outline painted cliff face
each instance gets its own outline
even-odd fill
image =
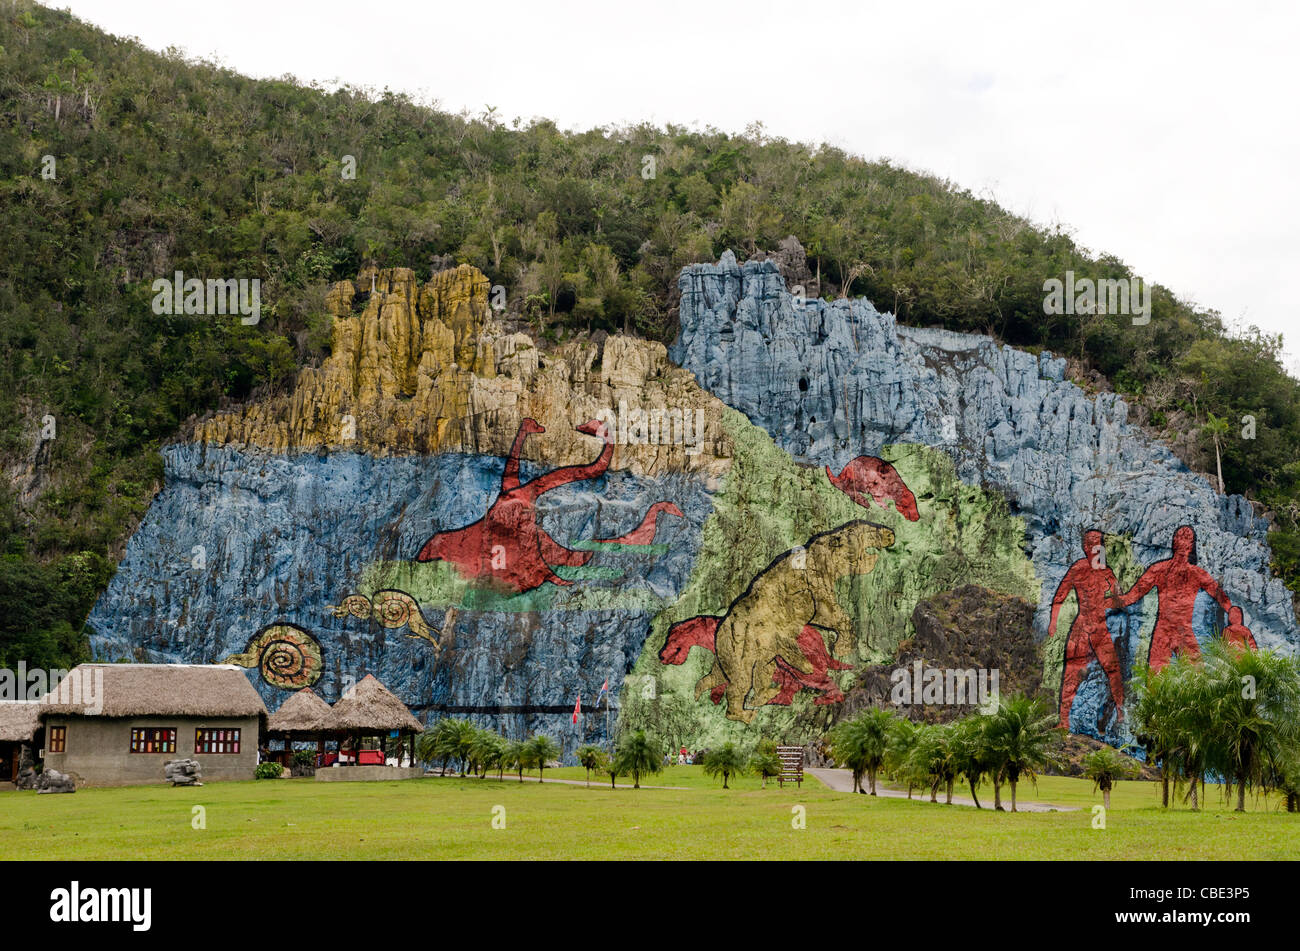
[[[824,732],[869,665],[889,663],[913,630],[913,610],[924,600],[969,584],[1036,605],[1045,685],[1058,691],[1061,719],[1073,729],[1124,744],[1126,689],[1137,664],[1160,665],[1218,635],[1251,647],[1296,643],[1289,596],[1268,573],[1264,531],[1238,499],[1224,499],[1125,423],[1123,403],[1105,394],[1091,399],[1061,379],[1061,362],[996,347],[984,338],[899,328],[864,301],[793,305],[774,269],[725,260],[682,273],[681,336],[673,349],[620,337],[540,352],[533,340],[492,326],[485,277],[463,266],[420,285],[409,271],[368,272],[331,290],[336,346],[323,367],[302,371],[295,391],[201,421],[193,439],[164,449],[167,480],[90,619],[99,657],[243,663],[272,708],[307,682],[329,699],[372,672],[424,718],[459,714],[507,732],[550,731],[566,748],[606,739],[604,709],[571,725],[575,697],[594,698],[608,678],[612,726],[651,726],[691,749],[761,733],[799,741]],[[614,443],[595,421],[613,407],[692,414],[693,445]],[[358,310],[358,285],[376,289]]]
[[[1242,497],[1218,495],[1206,480],[1189,472],[1166,448],[1127,424],[1125,403],[1108,392],[1091,397],[1064,379],[1064,360],[1007,349],[984,337],[903,327],[865,301],[807,301],[796,308],[771,263],[737,264],[729,253],[718,265],[695,265],[681,274],[681,332],[671,354],[709,390],[771,435],[776,444],[802,462],[822,465],[830,481],[865,507],[890,505],[911,520],[912,505],[873,458],[887,445],[922,444],[947,454],[963,483],[990,487],[1004,496],[1024,527],[1023,550],[1031,559],[1038,585],[1035,629],[1044,642],[1044,684],[1059,691],[1063,723],[1121,745],[1131,740],[1124,723],[1125,686],[1140,663],[1158,669],[1180,652],[1195,657],[1206,640],[1221,635],[1242,644],[1294,648],[1300,640],[1289,591],[1270,574],[1266,527]],[[1089,528],[1104,536],[1123,571],[1079,559],[1079,538]],[[911,484],[923,521],[927,499]]]
[[[444,561],[454,565],[462,576],[472,581],[520,593],[534,590],[545,583],[565,585],[573,583],[555,574],[554,567],[584,567],[592,558],[594,552],[574,550],[555,540],[541,526],[536,503],[542,495],[567,484],[587,482],[605,474],[613,454],[613,441],[606,438],[603,424],[593,420],[576,427],[576,431],[605,441],[599,455],[591,464],[555,469],[521,484],[519,476],[520,456],[526,436],[547,431],[533,419],[523,420],[505,465],[499,493],[482,518],[463,528],[436,533],[421,548],[416,558],[419,562]],[[654,540],[658,516],[663,512],[681,518],[683,512],[671,501],[655,501],[639,524],[627,534],[612,538],[591,540],[591,544],[612,547],[650,545]]]

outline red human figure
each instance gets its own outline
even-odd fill
[[[526,436],[546,431],[533,419],[524,419],[516,436],[502,476],[500,492],[481,520],[459,529],[435,534],[426,541],[417,556],[416,561],[444,560],[452,564],[463,577],[520,592],[531,590],[547,582],[563,586],[573,583],[556,575],[551,566],[577,567],[587,564],[595,552],[571,550],[557,542],[541,528],[535,503],[542,494],[566,484],[597,478],[607,470],[614,448],[600,421],[592,420],[575,428],[578,432],[604,439],[601,454],[590,464],[558,468],[521,484],[519,477],[519,459]],[[646,544],[654,540],[658,515],[665,512],[681,517],[681,510],[671,502],[654,503],[637,529],[616,538],[594,540],[601,543]]]
[[[886,501],[894,501],[896,511],[910,521],[918,521],[919,514],[915,497],[891,464],[876,457],[859,456],[847,464],[838,476],[834,475],[829,466],[825,467],[829,481],[865,509],[870,507],[869,495],[883,509]]]
[[[814,704],[823,705],[841,702],[845,698],[838,686],[828,675],[828,670],[851,670],[851,665],[835,660],[826,649],[822,633],[818,628],[806,624],[796,640],[801,652],[811,663],[813,670],[805,675],[778,657],[773,682],[781,687],[780,691],[767,705],[789,705],[798,691],[805,688],[819,692]],[[715,650],[716,632],[722,617],[702,615],[674,624],[659,655],[662,663],[672,665],[684,664],[691,649],[698,646],[710,652]],[[724,683],[711,688],[710,698],[715,705],[722,701],[728,685]]]
[[[1257,645],[1252,633],[1244,624],[1241,608],[1234,606],[1228,612],[1229,626],[1223,630],[1223,638],[1229,643],[1253,650],[1257,650]]]
[[[1095,656],[1107,677],[1119,721],[1123,719],[1123,682],[1119,662],[1106,621],[1107,599],[1117,591],[1118,585],[1113,572],[1104,563],[1103,535],[1099,530],[1087,530],[1083,536],[1084,557],[1077,560],[1069,567],[1053,598],[1048,634],[1049,638],[1055,636],[1060,611],[1070,592],[1075,591],[1078,605],[1078,613],[1070,629],[1064,653],[1064,667],[1060,700],[1060,726],[1068,728],[1070,710],[1079,684],[1090,659]]]
[[[1214,578],[1197,565],[1195,530],[1185,524],[1175,531],[1171,545],[1171,557],[1151,565],[1142,575],[1132,589],[1114,602],[1116,606],[1126,608],[1139,601],[1154,588],[1158,589],[1158,609],[1156,623],[1152,635],[1148,661],[1151,672],[1159,672],[1175,654],[1186,653],[1194,660],[1199,659],[1200,651],[1192,625],[1196,595],[1203,590],[1217,601],[1225,612],[1231,612],[1233,605]]]

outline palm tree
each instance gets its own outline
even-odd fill
[[[448,762],[455,759],[461,762],[461,776],[465,775],[477,729],[468,719],[445,718],[438,721],[433,728],[422,734],[417,744],[417,751],[420,758],[430,763],[437,759],[442,759],[442,772],[444,776]]]
[[[604,762],[599,769],[608,775],[611,781],[611,789],[616,788],[618,776],[623,774],[622,765],[619,763],[617,754],[612,757],[606,756]]]
[[[503,751],[499,769],[510,768],[517,771],[520,783],[523,783],[523,771],[531,765],[529,744],[523,741],[509,741]]]
[[[1268,765],[1272,779],[1272,785],[1283,794],[1286,811],[1293,813],[1300,811],[1300,747],[1291,744],[1281,756]]]
[[[907,798],[911,799],[916,782],[909,770],[909,759],[911,750],[915,743],[919,727],[917,723],[903,717],[896,717],[891,724],[886,746],[885,756],[882,764],[888,775],[897,781],[906,783],[908,792]]]
[[[1101,789],[1105,809],[1110,810],[1110,799],[1113,783],[1121,779],[1130,779],[1136,776],[1139,771],[1137,764],[1111,747],[1104,746],[1086,755],[1082,762],[1085,775],[1094,780],[1094,791]]]
[[[1169,804],[1170,781],[1177,775],[1177,759],[1180,741],[1179,706],[1181,699],[1177,695],[1178,685],[1175,678],[1167,674],[1173,664],[1154,675],[1147,666],[1135,667],[1131,690],[1133,698],[1131,724],[1135,737],[1146,753],[1148,762],[1158,764],[1162,787],[1162,807],[1167,808]]]
[[[931,802],[937,802],[937,793],[941,784],[947,783],[947,802],[951,805],[951,788],[955,773],[948,737],[948,727],[943,725],[923,724],[918,729],[914,743],[909,754],[907,767],[910,776],[923,785],[929,786],[931,793]]]
[[[764,789],[769,778],[780,775],[782,767],[776,748],[775,742],[768,740],[762,742],[751,757],[749,764],[750,770],[760,777]]]
[[[1053,747],[1060,735],[1056,727],[1057,717],[1041,699],[1019,694],[1000,702],[998,710],[991,716],[989,742],[1011,787],[1011,811],[1016,812],[1017,784],[1022,776],[1035,780],[1040,771],[1056,762]]]
[[[543,781],[544,770],[549,761],[556,758],[561,752],[559,747],[553,739],[544,734],[536,734],[526,745],[529,764],[539,769],[539,783]]]
[[[586,770],[586,781],[588,788],[590,784],[590,776],[593,769],[600,770],[606,758],[606,754],[602,748],[589,744],[579,747],[575,754],[578,761]]]
[[[489,730],[483,729],[477,731],[473,741],[470,755],[471,759],[481,771],[482,778],[486,778],[489,769],[500,764],[506,745],[505,738]]]
[[[1266,764],[1283,759],[1300,739],[1297,719],[1300,714],[1300,674],[1293,659],[1268,650],[1254,652],[1218,639],[1206,647],[1204,658],[1211,704],[1209,715],[1216,741],[1217,759],[1224,775],[1236,780],[1237,790],[1236,811],[1244,811],[1246,787],[1268,786]]]
[[[624,775],[632,774],[634,781],[634,788],[639,788],[639,780],[643,774],[656,774],[663,769],[663,753],[647,736],[644,730],[639,730],[620,741],[615,756],[618,773]]]
[[[870,788],[870,795],[876,795],[876,775],[885,758],[892,723],[896,716],[890,711],[877,708],[869,710],[852,720],[843,721],[832,730],[828,737],[834,759],[851,769],[853,773],[854,792],[863,792],[861,781],[863,774],[867,775]]]
[[[729,789],[728,781],[730,776],[744,772],[745,758],[733,741],[729,741],[719,748],[712,750],[705,756],[703,766],[706,775],[723,777],[723,789]]]
[[[1202,432],[1211,437],[1215,449],[1216,465],[1219,487],[1221,495],[1225,492],[1221,461],[1221,438],[1227,435],[1230,430],[1230,426],[1227,418],[1216,417],[1213,413],[1209,413],[1208,422],[1202,426]]]
[[[446,717],[437,721],[433,726],[422,733],[417,741],[417,754],[420,759],[429,763],[442,760],[440,773],[445,776],[447,765],[454,755],[448,748],[445,738],[449,731],[451,720]]]
[[[1213,715],[1214,697],[1208,674],[1202,664],[1180,654],[1154,675],[1147,669],[1139,670],[1135,682],[1134,726],[1138,740],[1148,752],[1148,757],[1159,759],[1162,778],[1162,805],[1168,807],[1168,789],[1171,778],[1176,792],[1186,780],[1189,787],[1183,801],[1190,801],[1193,809],[1199,809],[1198,789],[1207,770],[1223,772],[1224,748],[1217,733]]]
[[[950,729],[949,742],[952,754],[952,764],[956,774],[967,780],[976,808],[982,808],[977,795],[976,788],[986,774],[992,771],[994,765],[987,739],[987,717],[975,714],[953,724]]]

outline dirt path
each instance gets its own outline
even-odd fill
[[[853,788],[852,773],[846,769],[806,768],[804,772],[814,777],[831,789],[843,792],[851,792]],[[1030,812],[1077,811],[1077,807],[1067,807],[1044,803],[1017,799],[1017,811]],[[877,783],[877,796],[907,799],[907,791],[887,788],[878,778]],[[973,807],[975,803],[971,798],[954,794],[952,801],[954,805]],[[917,790],[913,796],[914,801],[929,802],[929,789],[923,791]],[[991,796],[988,801],[981,801],[981,805],[988,810],[992,807]],[[1009,795],[1004,795],[1003,801],[1004,809],[1009,809]],[[941,789],[939,800],[939,804],[944,804],[944,795]]]
[[[555,778],[545,778],[543,782],[584,786],[588,784],[583,780],[575,780]],[[639,788],[644,789],[687,790],[691,787],[665,786],[642,783]],[[518,782],[518,775],[507,773],[503,780],[498,780],[489,774],[488,781]],[[592,779],[591,788],[608,787],[608,782]],[[619,783],[615,788],[624,789],[636,788],[631,784]],[[537,783],[539,779],[525,775],[524,783]],[[436,773],[426,774],[425,778],[443,778]],[[454,773],[450,773],[444,778],[460,778]],[[472,779],[476,777],[464,777]]]

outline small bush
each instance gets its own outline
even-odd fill
[[[269,762],[259,764],[256,768],[255,773],[255,779],[278,779],[282,775],[283,769],[280,763]]]

